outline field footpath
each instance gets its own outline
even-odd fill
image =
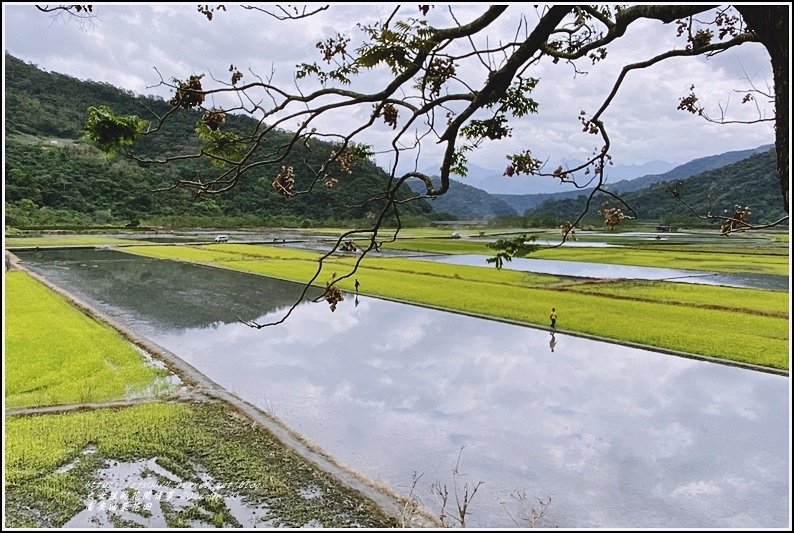
[[[91,402],[71,404],[55,405],[32,407],[22,407],[8,408],[4,411],[6,416],[17,416],[47,414],[58,414],[68,412],[132,406],[142,404],[155,403],[192,402],[208,400],[205,395],[197,391],[192,391],[188,392],[182,392],[177,395],[166,396],[146,397],[122,400],[103,402]]]

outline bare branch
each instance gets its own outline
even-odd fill
[[[300,8],[288,4],[286,8],[280,5],[275,5],[276,11],[273,12],[261,7],[250,5],[241,5],[244,9],[262,12],[278,20],[297,20],[310,17],[328,9],[329,9],[330,5],[325,5],[309,11],[309,6],[304,6]]]
[[[596,17],[608,24],[608,31],[601,37],[576,47],[574,51],[564,52],[547,45],[543,49],[544,53],[559,59],[579,59],[591,52],[606,45],[623,36],[631,24],[642,18],[657,20],[667,23],[715,8],[718,6],[698,5],[652,5],[644,4],[633,6],[619,10],[613,23],[605,17]],[[592,14],[593,10],[589,9],[587,14]]]
[[[598,118],[608,107],[617,93],[623,81],[628,73],[633,70],[639,69],[643,69],[667,59],[674,57],[683,57],[700,55],[718,50],[724,50],[756,39],[750,34],[742,34],[728,41],[705,46],[695,49],[672,50],[658,55],[645,61],[635,63],[624,66],[612,89],[602,105],[593,117]]]

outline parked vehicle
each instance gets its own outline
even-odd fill
[[[214,242],[227,242],[229,238],[228,239],[228,235],[226,235],[220,234],[222,235],[217,235],[214,240]]]

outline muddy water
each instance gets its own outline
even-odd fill
[[[789,521],[789,378],[669,356],[480,319],[350,295],[331,313],[325,304],[303,304],[283,326],[253,331],[234,318],[277,318],[301,287],[293,284],[243,274],[130,256],[110,251],[71,251],[20,254],[28,265],[177,354],[222,385],[280,419],[346,465],[407,495],[415,472],[421,475],[415,491],[427,508],[438,511],[431,484],[445,483],[449,492],[484,481],[470,506],[468,526],[509,527],[540,498],[552,500],[541,525],[568,527],[785,527]],[[459,460],[457,479],[451,472]]]

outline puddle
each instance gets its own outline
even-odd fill
[[[78,465],[81,458],[79,455],[77,458],[66,464],[56,469],[56,473],[65,473],[73,469]],[[89,445],[81,452],[80,456],[93,455],[98,451],[94,445]]]
[[[198,482],[183,479],[159,465],[154,458],[141,461],[131,462],[108,461],[105,467],[96,472],[89,497],[85,502],[85,509],[73,517],[65,524],[64,528],[96,528],[129,527],[161,528],[179,526],[180,515],[185,515],[185,523],[195,527],[220,527],[224,526],[269,527],[273,525],[265,506],[249,506],[240,494],[224,494],[224,488],[206,473],[200,474]],[[206,502],[214,500],[213,509],[219,508],[230,514],[234,520],[215,518],[219,514],[206,509]]]

